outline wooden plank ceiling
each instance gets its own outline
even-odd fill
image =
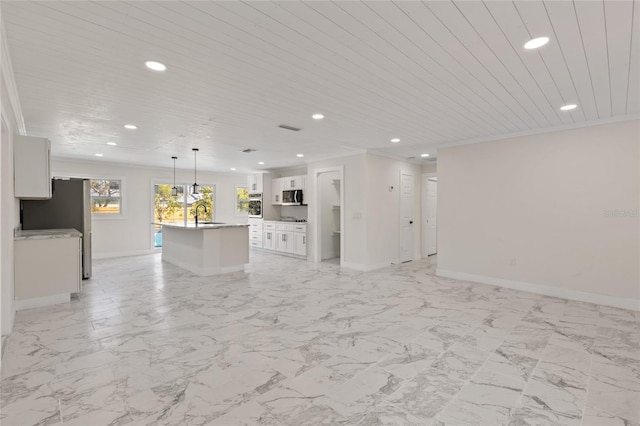
[[[388,1],[242,2],[2,1],[2,17],[28,133],[52,139],[54,156],[165,167],[172,167],[171,155],[178,155],[178,167],[189,169],[192,164],[191,147],[199,147],[199,168],[220,171],[235,167],[239,173],[300,165],[310,161],[367,150],[409,158],[428,152],[435,157],[438,146],[624,117],[637,117],[640,112],[640,3],[632,1]],[[522,48],[526,40],[547,35],[551,42],[536,51]],[[152,72],[144,67],[145,60],[158,60],[169,67],[164,73]],[[279,123],[302,128],[298,133],[281,129]],[[577,103],[578,109],[564,112],[559,107]],[[123,129],[128,122],[139,126],[135,131]],[[312,120],[311,114],[324,113],[324,120]],[[239,152],[247,147],[257,151],[249,154]]]

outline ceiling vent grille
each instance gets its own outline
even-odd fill
[[[296,131],[296,132],[301,130],[301,128],[297,128],[292,126],[284,125],[286,124],[282,124],[277,127],[279,127],[283,129],[294,131]]]

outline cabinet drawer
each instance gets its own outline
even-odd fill
[[[266,221],[263,225],[263,230],[275,230],[276,226],[276,224],[274,223],[266,223]]]
[[[306,232],[306,225],[293,225],[293,231],[298,232]]]
[[[278,231],[294,231],[294,229],[296,225],[283,223],[277,223],[275,229]]]
[[[255,241],[251,240],[249,244],[251,247],[262,248],[262,241]]]
[[[258,228],[250,228],[249,233],[251,235],[262,235],[262,230]]]
[[[263,239],[262,234],[257,234],[255,235],[250,235],[249,238],[250,241],[262,241]]]

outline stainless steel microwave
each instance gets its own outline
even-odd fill
[[[303,190],[283,190],[282,202],[283,201],[282,205],[304,205],[303,198]]]

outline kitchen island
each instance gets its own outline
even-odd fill
[[[248,224],[202,223],[197,225],[193,224],[162,223],[154,223],[162,226],[162,260],[190,271],[199,276],[208,276],[244,270],[244,265],[249,262]]]

